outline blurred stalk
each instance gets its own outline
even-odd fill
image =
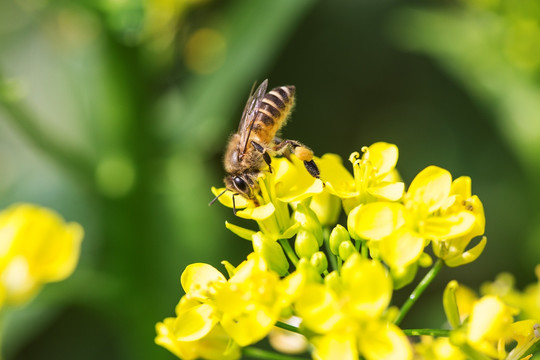
[[[59,137],[52,137],[40,129],[44,123],[24,104],[22,96],[17,93],[14,84],[8,84],[0,70],[0,109],[3,109],[7,116],[5,118],[32,144],[39,149],[58,165],[73,176],[81,183],[87,186],[92,186],[93,174],[94,165],[91,159],[84,154],[58,141]]]

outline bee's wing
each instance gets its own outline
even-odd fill
[[[240,143],[243,149],[242,153],[245,153],[254,121],[262,100],[265,95],[268,84],[268,78],[261,83],[255,91],[252,90],[245,106],[239,126],[238,132],[241,136],[241,140]]]

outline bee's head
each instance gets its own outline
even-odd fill
[[[250,174],[244,174],[232,174],[226,177],[224,181],[227,189],[235,193],[237,193],[249,199],[253,199],[255,196],[255,179],[256,177]]]

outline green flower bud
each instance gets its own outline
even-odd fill
[[[252,238],[253,246],[255,253],[260,254],[270,269],[282,276],[288,273],[289,264],[281,246],[277,242],[270,238],[264,235],[260,232],[256,232]]]
[[[300,258],[306,258],[308,259],[315,253],[319,250],[319,245],[317,240],[311,232],[304,229],[301,229],[298,233],[295,240],[295,251]]]
[[[318,251],[312,255],[310,261],[311,263],[320,274],[327,270],[328,266],[328,261],[324,252]]]
[[[338,294],[341,290],[341,280],[339,275],[337,271],[333,271],[326,276],[325,275],[324,281],[327,286],[332,289]]]
[[[344,260],[344,261],[348,259],[352,254],[357,252],[356,248],[355,247],[352,243],[351,241],[344,241],[340,243],[338,251],[340,258]]]
[[[444,291],[443,296],[443,305],[445,313],[449,323],[453,329],[457,329],[461,324],[459,312],[455,293],[458,287],[458,282],[454,280],[449,282]]]
[[[413,281],[418,269],[418,263],[414,263],[409,266],[402,268],[390,268],[390,273],[393,280],[394,285],[394,289],[399,289],[409,284]]]
[[[329,239],[330,248],[331,252],[335,255],[339,255],[339,246],[342,242],[346,241],[350,241],[350,237],[348,232],[342,225],[338,224],[334,228],[331,233]]]
[[[322,282],[322,279],[320,275],[315,268],[308,259],[304,258],[300,258],[300,259],[297,264],[297,271],[301,272],[305,275],[306,283],[318,283]]]
[[[302,228],[311,232],[315,237],[318,243],[319,247],[323,245],[323,233],[321,224],[317,216],[313,210],[303,203],[299,203],[294,214],[294,219],[299,223],[300,223]]]

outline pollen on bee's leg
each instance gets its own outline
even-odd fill
[[[312,160],[313,156],[313,152],[310,149],[303,146],[298,146],[294,148],[294,152],[295,154],[298,158],[299,159],[305,162],[308,161],[308,162]]]

